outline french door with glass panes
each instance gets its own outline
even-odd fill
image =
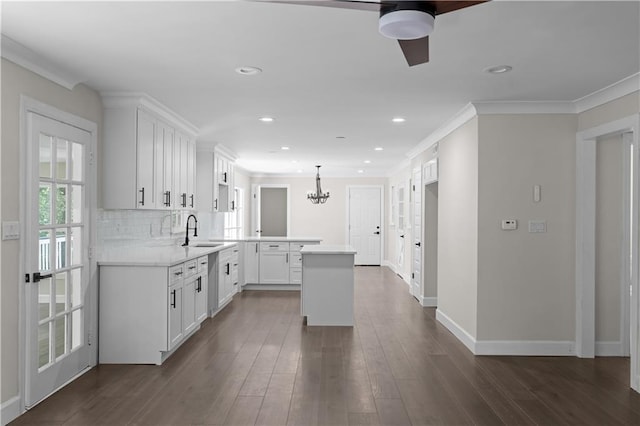
[[[91,212],[88,191],[89,161],[92,139],[90,132],[32,112],[26,114],[28,132],[26,192],[25,280],[26,310],[26,372],[25,405],[28,409],[96,362],[94,352],[90,346],[88,324],[95,313],[93,288],[89,285],[91,268],[89,257]]]

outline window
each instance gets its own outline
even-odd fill
[[[241,188],[235,188],[234,193],[233,205],[235,207],[233,211],[225,213],[224,238],[244,238],[244,190]]]

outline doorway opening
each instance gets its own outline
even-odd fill
[[[280,237],[287,237],[290,233],[290,189],[289,185],[281,184],[254,184],[252,187],[252,209],[253,235],[257,236]]]

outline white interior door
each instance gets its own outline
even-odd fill
[[[89,256],[90,241],[92,237],[90,187],[89,183],[92,136],[89,132],[29,111],[26,115],[28,134],[26,155],[27,163],[25,180],[26,198],[24,251],[25,255],[26,344],[25,405],[31,407],[95,363],[95,350],[89,345],[92,319],[96,312],[95,291],[90,284],[92,265]]]
[[[422,206],[422,170],[419,168],[413,171],[413,181],[412,190],[414,195],[412,208],[413,230],[412,262],[411,291],[412,295],[421,301],[422,295]]]
[[[355,265],[381,265],[381,234],[382,230],[381,215],[381,206],[382,188],[378,187],[349,187],[349,243],[357,252],[355,256]]]

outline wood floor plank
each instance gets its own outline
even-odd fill
[[[99,365],[16,420],[10,425],[215,425],[219,424],[300,425],[392,425],[425,424],[462,425],[640,425],[640,394],[629,389],[629,358],[476,357],[435,318],[435,308],[424,308],[410,295],[406,283],[386,267],[356,267],[355,272],[355,327],[310,327],[303,324],[298,291],[245,291],[235,295],[232,302],[213,318],[209,320],[162,365]]]

